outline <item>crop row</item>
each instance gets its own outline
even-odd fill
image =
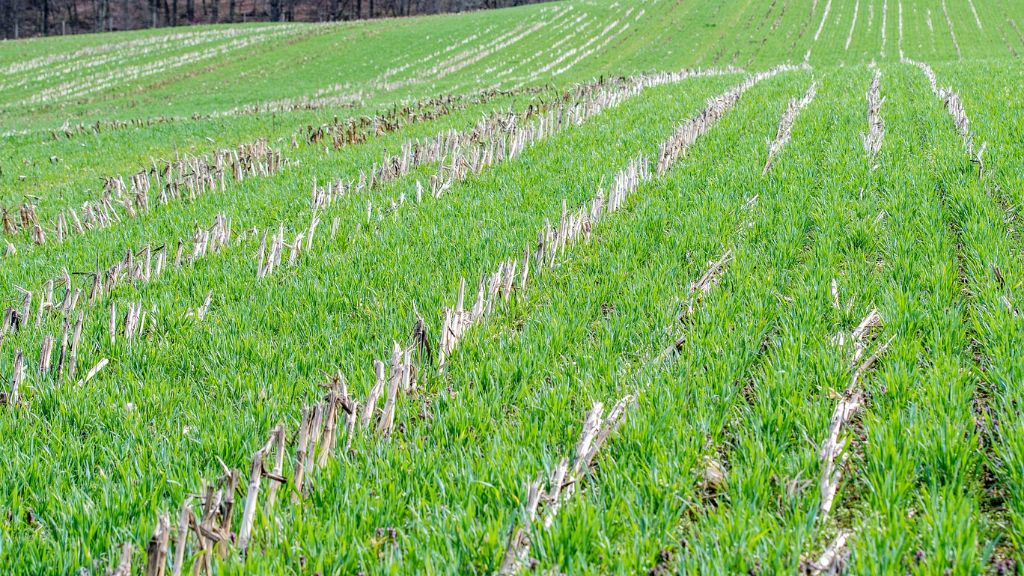
[[[314,187],[312,201],[313,218],[307,232],[301,232],[290,245],[289,263],[294,264],[301,245],[311,248],[319,212],[332,204],[336,198],[356,196],[401,178],[420,166],[439,165],[438,174],[430,177],[430,194],[436,198],[453,184],[495,163],[516,157],[533,142],[549,137],[567,127],[579,124],[608,108],[612,107],[652,86],[678,82],[690,77],[719,73],[719,71],[644,76],[602,84],[595,83],[581,87],[570,100],[562,100],[544,113],[541,108],[530,107],[520,115],[494,115],[465,133],[447,132],[428,140],[406,143],[399,154],[385,158],[365,172],[361,170],[358,181],[330,183],[324,188]],[[149,281],[149,259],[152,252],[159,268],[166,251],[161,247],[151,251],[148,245],[138,253],[146,255],[136,265],[132,265],[132,251],[103,274],[97,271],[91,275],[88,303],[93,304],[103,292],[110,293],[121,279]],[[261,244],[257,278],[264,277],[280,264],[284,246],[283,222],[268,246],[266,233]],[[77,301],[82,289],[73,287],[66,269],[62,278],[55,281],[65,289],[64,301]],[[200,230],[194,241],[192,263],[207,253],[205,236]],[[44,310],[67,314],[68,306],[56,306],[44,297],[39,302],[40,320]],[[184,242],[179,239],[174,268],[180,268]],[[24,324],[26,318],[14,311],[15,321],[10,324],[16,328]],[[43,293],[52,293],[55,280],[49,280]],[[392,210],[404,202],[404,197],[392,202]],[[141,185],[140,192],[130,197],[145,196],[145,186]],[[337,231],[336,222],[332,227],[332,241]],[[539,116],[536,122],[526,123],[535,115]],[[372,212],[368,203],[368,218]],[[418,191],[416,201],[422,200]],[[31,300],[31,293],[25,295]]]
[[[351,433],[354,429],[360,404],[349,398],[342,379],[336,379],[325,404],[306,410],[299,436],[294,477],[298,489],[301,493],[305,471],[312,471],[310,464],[315,461],[324,462],[335,442],[334,419],[342,408],[349,415],[347,428]],[[379,435],[387,437],[393,424],[398,391],[413,391],[416,386],[410,375],[421,372],[409,361],[416,345],[414,340],[414,346],[403,351],[395,344],[386,401],[374,427]],[[572,469],[570,478],[578,478],[589,464],[597,450],[620,419],[625,408],[625,402],[619,402],[602,427],[599,408],[592,411],[581,440],[576,463]],[[603,193],[597,197],[593,206],[578,216],[585,222],[582,227],[572,223],[580,220],[564,217],[557,235],[547,235],[547,240],[538,247],[534,269],[553,264],[555,256],[582,236],[577,235],[579,230],[589,230],[587,213],[598,219],[603,212],[594,210],[605,202]],[[782,68],[755,77],[723,96],[709,100],[709,108],[695,119],[697,127],[682,130],[662,146],[664,150],[679,147],[678,134],[692,134],[695,139],[718,120],[723,112],[732,106],[743,92],[758,82],[777,74]],[[223,508],[211,503],[221,501],[209,488],[202,513],[203,523],[193,522],[201,549],[207,550],[206,540],[223,541],[232,524],[230,506],[225,516]],[[250,532],[263,473],[262,462],[276,444],[274,438],[281,438],[280,432],[276,430],[270,442],[253,457],[253,471],[237,540],[238,546],[244,551]],[[621,206],[624,195],[636,188],[643,179],[635,167],[628,167],[623,175],[633,175],[618,179],[607,197],[607,211],[612,211]],[[462,291],[455,312],[448,311],[442,332],[438,370],[444,369],[445,340],[450,334],[453,338],[467,326],[462,321]],[[375,386],[371,390],[360,421],[364,429],[377,411],[373,409],[385,388],[384,365],[375,361],[377,378]],[[164,563],[169,533],[167,519],[161,519],[151,544],[149,558]],[[501,284],[492,280],[492,288],[486,296],[482,290],[469,318],[475,319],[495,309],[494,302],[502,293],[494,287]],[[227,494],[233,493],[238,482],[238,473],[228,473],[219,484]],[[222,531],[218,538],[212,530],[202,530],[202,526],[220,526]],[[456,332],[448,328],[452,318],[456,318],[460,326]],[[525,279],[529,268],[524,264],[523,282],[517,286],[525,289]],[[570,487],[555,498],[567,497],[574,490]],[[280,482],[282,478],[279,471],[267,477]],[[208,562],[209,551],[199,554],[200,561]],[[280,455],[284,443],[277,439],[276,449]],[[507,302],[510,282],[505,282],[505,298]],[[321,457],[314,457],[319,445]],[[182,519],[192,515],[183,511]],[[183,539],[177,546],[186,546]],[[180,562],[174,570],[181,570]]]
[[[1010,570],[1024,543],[1019,536],[1024,516],[1019,490],[1022,485],[1022,434],[1019,426],[1013,424],[1015,406],[1020,403],[1018,354],[1020,329],[1019,290],[1022,269],[1019,232],[1014,230],[1015,212],[1004,204],[1008,199],[1001,187],[1008,175],[999,169],[985,170],[980,158],[985,145],[978,147],[960,94],[952,88],[940,88],[934,71],[926,64],[915,62],[942,103],[949,120],[938,123],[936,136],[946,169],[942,173],[941,199],[944,207],[944,220],[957,242],[958,281],[963,290],[963,314],[970,342],[968,350],[973,359],[971,373],[977,382],[972,404],[980,448],[986,450],[979,481],[985,490],[980,503],[987,514],[996,520],[999,533],[1005,532],[1005,541],[994,551],[990,564],[998,570]],[[1015,154],[1013,142],[1002,142],[1003,154]],[[951,142],[951,132],[959,136],[960,147]]]
[[[204,322],[200,325],[194,325],[192,321],[182,321],[179,316],[180,312],[167,308],[166,303],[162,304],[158,301],[153,302],[160,312],[159,331],[144,341],[152,344],[140,346],[136,343],[129,346],[128,342],[118,343],[116,349],[110,349],[118,354],[113,356],[108,352],[103,352],[102,356],[116,359],[103,373],[114,367],[115,372],[109,373],[122,382],[136,369],[130,367],[135,366],[142,370],[137,374],[154,373],[163,370],[148,362],[138,363],[141,359],[155,353],[162,357],[169,352],[167,346],[184,349],[197,345],[194,338],[207,339],[205,333],[209,330],[216,332],[223,330],[229,330],[234,332],[238,329],[233,325],[236,320],[261,324],[268,328],[278,323],[266,324],[262,320],[247,314],[234,314],[231,309],[235,307],[234,301],[239,292],[230,289],[231,283],[228,283],[222,295],[215,299],[211,306]],[[309,282],[320,283],[318,270],[325,266],[333,270],[337,264],[343,269],[356,270],[370,270],[366,267],[370,249],[374,253],[373,260],[377,258],[376,254],[381,245],[376,239],[381,233],[391,236],[405,230],[396,230],[385,221],[381,222],[380,226],[368,227],[364,225],[363,232],[354,232],[357,223],[364,219],[356,212],[344,216],[345,229],[350,231],[355,236],[339,236],[339,243],[342,248],[346,245],[353,245],[353,250],[341,250],[334,248],[326,252],[317,253],[315,259],[305,259],[310,263],[296,271],[302,272],[302,276],[298,277],[291,273],[281,276],[279,281],[275,275],[274,281],[257,287],[257,293],[262,294],[261,298],[267,298],[268,306],[258,308],[269,310],[277,306],[271,303],[280,296],[288,300],[291,298],[280,293],[283,287],[288,290],[298,289]],[[235,274],[228,271],[242,266],[247,270],[253,263],[248,255],[239,254],[227,259],[218,259],[217,263],[207,259],[197,264],[191,278],[186,278],[179,275],[167,279],[157,291],[150,290],[140,286],[140,291],[158,293],[169,295],[173,294],[175,302],[192,302],[193,307],[200,304],[208,290],[205,286],[198,287],[194,286],[196,275],[200,278],[208,278],[207,284],[212,287],[220,282],[225,278],[221,270],[231,276]],[[436,217],[443,214],[445,218],[456,218],[456,214],[463,214],[466,209],[465,204],[468,199],[464,197],[466,192],[460,191],[458,204],[425,203],[424,207],[410,212],[408,218],[404,217],[400,220],[405,221],[411,218],[411,222],[421,222],[421,226],[426,225],[433,229],[440,224],[432,220],[424,220],[430,213]],[[385,326],[385,330],[382,334],[379,328],[364,330],[353,327],[345,330],[353,335],[351,343],[345,344],[345,348],[365,346],[359,342],[367,337],[389,339],[388,332],[392,323],[389,319]],[[340,291],[339,294],[373,294],[377,289],[368,291],[354,286],[345,286],[350,282],[362,283],[370,279],[361,273],[355,276],[339,278],[333,285],[331,292]],[[85,331],[93,335],[83,337],[83,341],[89,341],[92,348],[94,342],[102,348],[107,348],[107,344],[101,344],[109,338],[97,334],[99,326],[88,322]],[[102,393],[108,384],[112,385],[114,381],[103,378],[97,378],[93,384],[82,389],[81,393],[91,397]],[[255,436],[262,436],[265,432],[253,432],[250,424],[238,428],[231,436],[250,439]],[[288,394],[275,393],[271,405],[288,404],[287,399],[294,397]],[[148,412],[154,408],[140,396],[135,403],[140,409]],[[318,321],[319,314],[300,320],[299,324],[293,325],[293,329],[304,331],[300,326],[307,321]],[[530,203],[531,208],[525,214],[534,214],[543,209],[544,204],[551,205],[549,201],[538,203],[534,208]],[[407,297],[415,297],[420,304],[430,303],[421,296],[417,297],[413,294],[408,294],[400,300],[408,305]],[[225,349],[216,347],[209,348],[218,357],[227,361],[228,357],[223,356]],[[40,409],[48,403],[39,395],[30,405],[35,406],[38,400]],[[542,192],[531,192],[531,203],[543,198]],[[101,402],[94,405],[94,409],[107,413],[106,403]],[[187,294],[197,288],[203,292],[194,300]],[[192,421],[192,430],[205,430],[206,426],[202,426],[196,421]],[[237,460],[238,455],[225,452],[224,456],[228,461]],[[36,394],[50,395],[46,387],[36,388]],[[362,305],[352,301],[352,310],[357,311],[362,309]],[[289,340],[282,340],[280,332],[276,340],[278,347]],[[349,373],[362,374],[347,366],[344,372]],[[189,334],[188,339],[176,344],[176,339]],[[141,453],[137,456],[143,460],[149,460],[150,456]],[[495,208],[497,199],[487,200],[492,206],[491,211]],[[339,259],[352,260],[350,264],[341,265]],[[459,238],[451,238],[452,243],[458,240],[460,245],[465,241]],[[178,396],[186,391],[182,391],[171,393],[171,396]],[[456,259],[450,265],[465,266],[456,264],[462,260]],[[184,466],[188,463],[186,459],[176,466]],[[503,195],[501,203],[506,203],[509,199]],[[596,181],[599,175],[593,175],[589,179]],[[354,384],[358,385],[362,382],[362,378],[358,378]],[[402,321],[405,326],[401,331],[405,332],[409,325]],[[167,408],[172,409],[175,404],[173,401]],[[106,332],[105,321],[101,332]],[[359,337],[358,333],[365,333],[365,337]],[[590,162],[596,162],[598,157],[594,157]],[[131,424],[130,420],[119,425]],[[241,292],[253,292],[250,288]],[[236,343],[246,346],[241,340]],[[297,386],[293,390],[301,389],[303,387]],[[537,170],[546,169],[541,165]],[[299,278],[303,278],[297,285],[296,282]],[[466,188],[465,184],[461,185],[460,189]],[[412,262],[408,262],[403,266],[409,266]],[[324,358],[334,357],[334,353]],[[189,420],[193,420],[194,415],[190,415]],[[291,345],[280,350],[290,349]],[[391,220],[399,216],[387,218]],[[299,332],[291,332],[297,336]],[[131,377],[132,381],[136,381],[135,377]],[[535,214],[531,219],[537,219]],[[360,325],[365,320],[359,320]],[[366,324],[367,329],[372,324]],[[363,362],[356,362],[357,366]],[[208,347],[202,344],[203,349]],[[125,352],[116,352],[121,349]],[[168,397],[164,394],[166,402]],[[644,97],[649,101],[650,97]],[[132,300],[138,301],[137,297]],[[318,363],[325,361],[321,359]]]

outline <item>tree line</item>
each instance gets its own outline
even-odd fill
[[[295,21],[316,22],[419,15],[505,7],[539,2],[545,0],[0,0],[0,28],[7,39],[40,36],[123,30],[196,24],[233,23],[259,21]]]

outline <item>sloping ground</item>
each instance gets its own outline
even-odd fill
[[[346,24],[212,27],[0,44],[0,116],[5,124],[0,201],[5,208],[0,286],[6,309],[0,342],[0,514],[0,565],[5,573],[495,573],[1010,573],[1024,569],[1024,430],[1020,423],[1024,250],[1019,229],[1024,180],[1018,86],[1024,12],[1011,4],[933,0],[777,0],[773,2],[567,2],[461,15]]]

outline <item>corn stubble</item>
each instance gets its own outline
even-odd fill
[[[1007,573],[1022,569],[1021,436],[1015,428],[1021,278],[1017,120],[1007,113],[1019,73],[1004,63],[1023,51],[1015,4],[818,1],[723,7],[710,28],[685,5],[575,2],[404,22],[419,40],[407,47],[390,22],[234,27],[81,39],[59,51],[42,42],[0,51],[0,116],[10,123],[11,158],[0,159],[3,318],[0,327],[0,434],[7,439],[0,558],[15,573],[54,571],[156,576],[231,572],[683,572],[839,574],[864,572]],[[257,89],[244,69],[255,61],[280,77]],[[260,343],[233,332],[262,322]],[[303,66],[278,60],[305,47]],[[364,286],[366,294],[338,296],[341,286]],[[203,95],[192,77],[224,93]],[[183,93],[164,103],[163,83]]]

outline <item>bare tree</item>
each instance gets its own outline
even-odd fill
[[[123,30],[196,23],[238,22],[250,20],[295,21],[350,20],[394,16],[401,16],[504,7],[538,2],[542,0],[202,0],[197,12],[196,0],[185,0],[183,8],[177,0],[116,1],[106,0],[0,0],[0,28],[4,38],[13,38],[66,33],[96,32],[118,28]]]

